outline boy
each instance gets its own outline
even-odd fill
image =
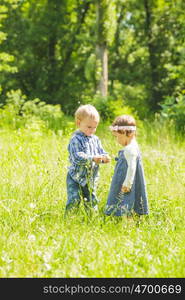
[[[85,207],[86,208],[90,206],[97,210],[98,199],[95,192],[98,175],[99,165],[101,163],[107,163],[110,161],[110,157],[108,155],[104,150],[98,137],[94,134],[97,128],[100,119],[99,114],[95,107],[89,104],[85,105],[82,105],[76,110],[75,115],[75,120],[78,130],[74,132],[73,136],[70,140],[68,147],[70,164],[67,176],[67,193],[68,197],[66,205],[66,211],[72,208],[77,207],[78,209],[81,199],[83,199]]]

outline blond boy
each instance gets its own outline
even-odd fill
[[[96,194],[96,185],[98,177],[99,163],[107,163],[111,160],[107,153],[103,148],[99,139],[95,134],[100,118],[99,114],[95,107],[89,104],[86,105],[82,105],[76,110],[75,115],[75,121],[78,128],[74,133],[70,140],[68,147],[70,165],[68,170],[67,179],[67,195],[68,197],[66,205],[66,211],[72,208],[78,208],[81,201],[83,198],[85,208],[90,207],[97,208],[98,200]]]

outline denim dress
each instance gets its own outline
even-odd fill
[[[112,179],[110,190],[108,195],[107,204],[105,210],[105,214],[108,215],[118,216],[127,215],[131,215],[133,210],[140,215],[148,214],[148,203],[144,173],[141,157],[139,150],[137,151],[136,170],[133,183],[130,192],[126,193],[121,192],[121,188],[124,181],[126,177],[128,165],[124,153],[124,149],[118,152],[118,157],[114,159],[117,161]]]

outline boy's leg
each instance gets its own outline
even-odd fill
[[[79,184],[73,180],[69,174],[68,172],[67,179],[67,197],[68,197],[66,205],[66,211],[68,211],[72,209],[78,208],[80,204],[81,195],[80,194],[80,190],[81,188]]]
[[[98,202],[99,202],[97,197],[96,194],[95,187],[91,188],[90,189],[88,185],[84,185],[86,186],[82,187],[82,192],[84,200],[84,204],[86,209],[90,208],[94,208],[92,209],[97,210],[98,206]]]

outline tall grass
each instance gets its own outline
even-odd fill
[[[124,218],[117,218],[106,217],[103,212],[115,164],[114,158],[117,154],[119,147],[107,129],[105,125],[101,125],[97,132],[101,139],[104,147],[110,154],[112,158],[111,163],[101,166],[99,184],[97,193],[100,200],[99,207],[99,212],[89,217],[85,213],[82,204],[78,213],[66,219],[64,217],[64,211],[66,200],[66,187],[65,180],[67,172],[68,161],[67,146],[70,135],[58,135],[50,131],[46,132],[36,128],[22,129],[14,131],[0,130],[0,228],[1,232],[0,243],[0,277],[149,277],[185,277],[184,229],[185,221],[184,217],[185,199],[185,158],[184,154],[185,144],[183,140],[176,137],[175,133],[163,126],[148,125],[138,130],[138,139],[142,153],[149,200],[150,216],[128,221]]]

